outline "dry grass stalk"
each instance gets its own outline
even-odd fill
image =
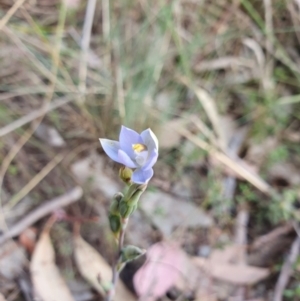
[[[206,151],[212,156],[235,172],[249,182],[258,189],[264,193],[268,195],[273,195],[274,192],[270,185],[266,183],[263,179],[249,171],[236,160],[233,160],[223,153],[217,150],[206,142],[202,140],[198,137],[190,133],[189,131],[182,127],[183,128],[177,129],[182,135],[201,148]]]
[[[274,66],[274,63],[273,56],[271,55],[274,51],[274,47],[273,38],[274,34],[272,15],[273,17],[272,0],[264,0],[265,16],[266,41],[266,45],[265,46],[268,51],[266,55],[266,62],[264,75],[265,75],[262,79],[262,81],[264,88],[266,92],[271,90],[274,88],[274,84],[272,78]]]
[[[15,13],[23,4],[26,1],[24,0],[17,0],[14,4],[5,15],[0,21],[0,31],[2,30],[4,26],[8,23],[10,19]]]
[[[55,87],[57,83],[57,78],[58,68],[60,60],[60,55],[62,43],[63,30],[65,22],[66,14],[66,8],[63,4],[63,10],[61,13],[59,22],[56,28],[56,44],[53,51],[52,59],[52,66],[50,74],[53,75],[53,79],[51,76],[50,92],[46,94],[45,100],[43,103],[42,108],[46,110],[51,102],[54,94]],[[26,131],[24,135],[18,140],[5,157],[2,163],[0,171],[0,205],[2,204],[1,199],[1,195],[4,177],[11,163],[17,154],[32,136],[35,130],[39,125],[42,121],[45,115],[43,113],[32,128]],[[24,46],[21,43],[20,47]]]
[[[220,147],[223,150],[227,149],[226,148],[226,143],[224,138],[222,134],[223,132],[221,129],[221,125],[219,121],[220,120],[218,112],[215,101],[209,94],[209,93],[202,88],[198,87],[196,87],[190,82],[188,78],[184,77],[180,77],[180,81],[183,83],[195,93],[199,101],[202,105],[213,126],[213,128],[216,134],[219,141]]]
[[[35,187],[50,173],[53,168],[54,168],[62,161],[66,154],[58,154],[37,174],[15,195],[11,198],[9,202],[4,206],[4,211],[9,211]]]
[[[5,126],[0,129],[0,137],[2,137],[23,126],[31,122],[52,111],[53,110],[58,108],[72,101],[73,99],[72,95],[68,95],[64,97],[63,97],[52,102],[47,107],[43,106],[39,109],[35,110],[28,114],[20,118]]]
[[[79,80],[80,80],[78,89],[82,94],[79,100],[82,104],[85,100],[86,87],[87,69],[87,59],[90,45],[91,33],[92,25],[93,23],[96,4],[97,0],[89,0],[88,3],[84,22],[83,29],[81,44],[81,52],[79,70]]]

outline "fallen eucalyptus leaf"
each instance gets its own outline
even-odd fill
[[[165,243],[157,243],[151,247],[147,252],[147,260],[144,265],[140,268],[134,276],[134,286],[137,293],[142,299],[144,301],[154,301],[161,297],[177,282],[181,275],[181,271],[184,267],[185,258],[184,253],[180,249],[173,245]]]
[[[103,287],[109,287],[112,277],[112,269],[102,256],[90,245],[85,241],[78,235],[74,235],[74,251],[76,263],[79,270],[82,276],[103,296],[105,296],[105,292]],[[113,301],[136,301],[136,299],[131,292],[130,293],[123,283],[119,280],[116,286],[116,293]],[[101,284],[98,282],[101,281]]]
[[[35,297],[39,300],[46,301],[74,301],[74,300],[69,289],[61,275],[58,268],[55,264],[55,253],[51,241],[48,230],[44,230],[39,239],[34,250],[30,266],[30,270],[35,293]]]

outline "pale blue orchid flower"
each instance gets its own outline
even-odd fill
[[[158,140],[154,133],[149,128],[140,134],[124,126],[122,126],[118,141],[103,139],[99,139],[102,146],[106,154],[113,160],[130,168],[135,168],[131,178],[132,182],[140,184],[145,184],[153,177],[153,166],[156,162],[158,157]]]

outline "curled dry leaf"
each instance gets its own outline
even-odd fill
[[[276,228],[264,235],[257,237],[254,241],[251,246],[251,252],[253,252],[261,250],[264,246],[264,245],[268,245],[272,244],[273,241],[282,241],[284,236],[287,236],[294,231],[293,223],[289,222]]]
[[[80,272],[85,279],[104,297],[105,294],[103,287],[107,286],[111,282],[112,276],[112,269],[102,256],[91,246],[78,235],[74,235],[74,244],[75,248],[74,251],[76,263]],[[135,301],[136,299],[127,289],[123,283],[119,280],[116,287],[116,293],[114,301]],[[99,280],[102,282],[100,286]]]
[[[31,260],[30,269],[31,275],[36,297],[43,301],[74,301],[74,300],[69,289],[61,275],[55,263],[55,254],[50,238],[49,233],[46,229],[41,235],[40,239],[37,243]]]
[[[221,262],[218,260],[215,261],[213,260],[201,258],[195,258],[195,263],[205,271],[205,273],[218,280],[234,284],[235,285],[253,285],[266,278],[270,275],[269,269],[249,266],[244,264],[236,264]]]
[[[196,72],[203,72],[213,70],[226,69],[230,69],[240,67],[247,67],[252,68],[253,66],[253,61],[242,57],[238,57],[228,56],[227,57],[223,57],[207,61],[202,61],[199,63],[194,65],[193,67]]]
[[[137,293],[142,299],[144,301],[154,301],[163,296],[171,287],[177,283],[184,268],[185,257],[183,252],[178,248],[176,246],[165,243],[157,243],[150,248],[147,253],[147,260],[144,265],[140,268],[134,276],[134,286]]]
[[[292,223],[288,223],[275,228],[275,229],[266,234],[256,238],[250,247],[250,253],[247,260],[250,265],[258,266],[263,267],[271,266],[277,259],[280,256],[289,248],[293,240],[293,235],[290,235],[295,231]]]

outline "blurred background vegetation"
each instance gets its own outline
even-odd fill
[[[250,244],[257,237],[289,222],[293,222],[295,227],[299,217],[300,169],[300,2],[296,0],[180,0],[134,1],[32,0],[22,1],[0,0],[0,63],[0,162],[1,206],[6,213],[23,203],[27,210],[59,195],[79,183],[70,166],[92,152],[103,153],[97,138],[117,139],[121,124],[140,132],[149,126],[158,135],[161,147],[159,161],[155,167],[155,175],[149,186],[150,190],[161,190],[198,206],[213,217],[216,228],[232,234],[235,218],[240,210],[246,210],[250,214],[247,235]],[[296,271],[285,295],[286,300],[296,300],[300,295]],[[91,213],[82,205],[71,210],[74,216],[89,217]],[[104,170],[114,179],[118,167],[107,159]],[[84,199],[87,204],[95,203],[95,197],[86,185]],[[290,241],[279,253],[275,263],[280,265],[289,248]],[[54,241],[64,240],[64,226],[58,226]],[[59,252],[68,254],[72,251],[62,247]]]

